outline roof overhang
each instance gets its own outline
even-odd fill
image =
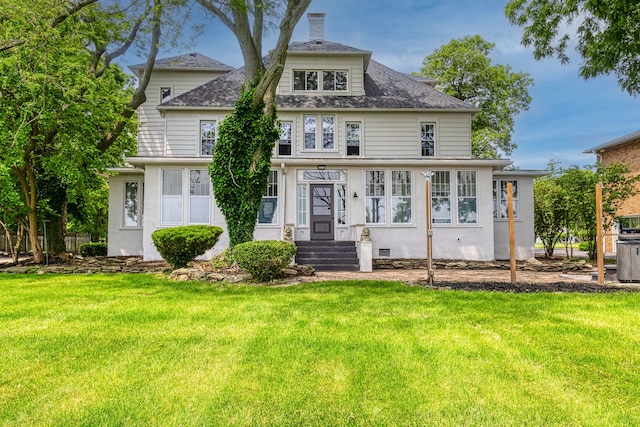
[[[615,139],[603,144],[588,149],[582,152],[586,154],[592,153],[597,154],[602,152],[607,149],[615,147],[629,143],[640,139],[640,130],[639,130]]]
[[[271,161],[273,166],[288,167],[314,167],[322,166],[329,168],[360,167],[402,167],[422,167],[426,169],[437,169],[445,167],[459,168],[464,167],[489,167],[495,170],[500,170],[512,164],[512,160],[502,159],[444,158],[440,157],[424,159],[374,159],[352,158],[306,158],[302,159],[294,158],[279,158],[274,157]],[[125,160],[132,165],[143,168],[147,165],[159,166],[164,165],[208,166],[211,162],[212,158],[188,157],[176,157],[172,158],[158,157],[130,157]]]
[[[513,169],[515,170],[499,170],[494,172],[494,176],[514,176],[533,177],[535,178],[549,175],[551,172],[548,170],[519,170]]]

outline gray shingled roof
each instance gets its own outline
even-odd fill
[[[154,70],[206,70],[211,71],[215,70],[222,71],[232,71],[234,68],[216,60],[208,57],[199,53],[190,53],[172,57],[157,60],[154,65]],[[132,71],[142,70],[146,67],[146,62],[129,67]]]
[[[633,132],[600,145],[587,149],[582,153],[595,153],[605,149],[613,147],[631,142],[635,140],[640,139],[640,130]]]
[[[469,104],[441,92],[423,83],[414,77],[391,69],[375,61],[371,60],[365,75],[365,95],[359,96],[323,95],[278,95],[276,100],[279,109],[295,108],[308,109],[347,109],[351,108],[370,109],[448,109],[478,111],[478,109]],[[175,98],[159,107],[166,110],[175,107],[189,107],[232,108],[239,95],[244,78],[244,68],[239,68]]]

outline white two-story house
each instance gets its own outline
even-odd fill
[[[371,232],[373,258],[414,259],[426,258],[426,207],[425,174],[431,178],[433,259],[491,260],[509,258],[506,185],[510,181],[514,187],[517,259],[534,257],[533,202],[533,180],[541,171],[504,170],[512,161],[476,159],[471,155],[471,120],[477,108],[434,89],[434,82],[392,70],[372,59],[372,52],[323,40],[323,14],[309,14],[311,41],[291,43],[277,94],[281,136],[272,156],[272,170],[257,220],[255,239],[281,239],[291,232],[295,241],[358,241],[365,226]],[[147,92],[147,100],[139,109],[138,156],[125,159],[131,167],[115,169],[110,181],[108,255],[141,255],[147,260],[161,259],[151,240],[151,233],[160,228],[192,224],[211,224],[225,228],[225,219],[216,206],[207,169],[216,143],[218,125],[232,110],[244,80],[243,68],[235,69],[195,53],[157,61]],[[227,247],[228,239],[224,233],[207,258]],[[139,75],[144,65],[131,67]]]

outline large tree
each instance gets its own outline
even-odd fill
[[[640,2],[636,0],[609,0],[603,1],[581,0],[564,1],[550,0],[512,0],[505,7],[506,16],[514,24],[525,28],[521,41],[524,46],[533,46],[535,58],[557,57],[564,65],[570,61],[570,54],[566,51],[573,46],[582,59],[580,66],[580,75],[586,79],[613,73],[617,76],[620,87],[635,97],[640,94],[640,29],[638,25],[640,21]]]
[[[31,0],[16,0],[2,6],[3,17],[13,15],[16,19],[3,21],[0,58],[0,161],[10,173],[12,180],[3,180],[3,191],[19,194],[25,212],[29,238],[35,262],[44,262],[43,249],[38,237],[43,221],[48,220],[55,241],[60,241],[67,204],[81,199],[86,192],[95,187],[94,174],[122,161],[123,153],[135,149],[135,110],[144,100],[144,93],[158,49],[163,11],[170,6],[169,0],[132,0],[124,4],[114,0],[104,7],[89,1],[59,1],[34,9]],[[113,61],[144,36],[148,47],[147,70],[136,89]],[[30,4],[32,9],[25,19],[19,18]]]
[[[481,158],[498,158],[501,154],[510,155],[516,146],[511,137],[514,130],[514,119],[517,114],[528,109],[531,99],[527,89],[533,84],[533,80],[528,73],[512,71],[509,65],[492,64],[490,55],[495,45],[485,40],[479,34],[452,40],[434,51],[424,59],[420,75],[439,80],[438,87],[446,93],[467,102],[481,110],[472,119],[472,150],[474,155]]]
[[[196,0],[225,24],[237,38],[244,60],[245,82],[243,91],[233,113],[221,123],[212,163],[209,169],[217,203],[225,217],[230,238],[230,247],[252,239],[259,207],[266,188],[273,148],[278,138],[275,92],[284,68],[288,47],[294,28],[309,4],[310,0],[265,1],[261,0],[233,0],[229,2],[206,0]],[[279,19],[279,37],[275,48],[270,51],[267,62],[262,56],[264,28]]]

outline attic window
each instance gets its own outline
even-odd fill
[[[348,71],[325,70],[321,71],[297,70],[293,70],[293,91],[317,91],[321,89],[323,91],[347,91]]]

